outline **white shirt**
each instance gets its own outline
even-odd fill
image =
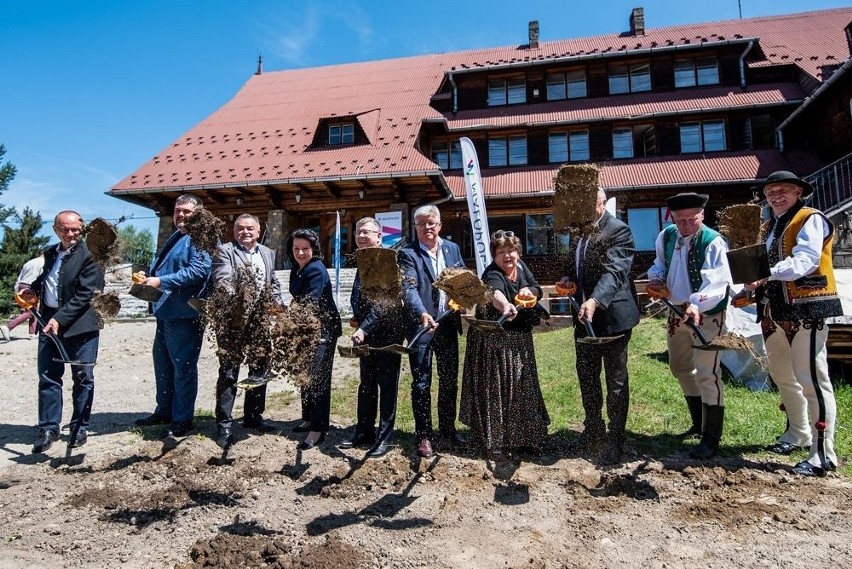
[[[663,238],[664,232],[660,232],[655,242],[656,256],[653,266],[648,270],[648,279],[664,281],[670,293],[669,300],[674,304],[694,304],[701,313],[711,309],[720,303],[727,293],[731,278],[726,253],[728,248],[723,238],[718,235],[707,247],[704,262],[700,271],[702,282],[697,292],[693,293],[688,270],[688,256],[694,236],[684,237],[678,233],[670,266],[666,268]]]
[[[421,248],[427,255],[430,260],[434,274],[437,279],[446,267],[446,263],[441,246],[442,240],[438,237],[436,253],[432,253],[426,245],[419,241],[418,242]],[[439,306],[435,308],[439,314],[447,309],[447,294],[442,290],[439,289]]]
[[[53,308],[58,308],[58,277],[61,266],[65,259],[70,253],[70,249],[62,251],[59,244],[57,247],[58,255],[53,265],[47,274],[45,280],[45,292],[43,301],[46,306]]]
[[[822,215],[815,214],[808,217],[796,238],[796,243],[792,250],[792,255],[783,259],[771,268],[768,280],[793,281],[811,273],[819,266],[824,240],[828,237],[830,230],[828,223]],[[774,238],[773,231],[768,237],[766,242],[767,250],[771,249]]]

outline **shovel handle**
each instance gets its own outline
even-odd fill
[[[56,347],[63,361],[71,364],[71,360],[64,346],[59,338],[52,332],[44,332],[52,341]],[[46,327],[47,323],[45,322],[43,317],[37,309],[34,307],[29,309],[42,329],[42,332]]]
[[[686,319],[684,313],[665,297],[661,297],[661,299],[668,308],[691,328],[703,346],[707,346],[709,343],[697,325],[690,319]]]
[[[584,325],[588,336],[594,339],[596,336],[593,330],[592,324],[587,320],[582,320]],[[573,295],[568,295],[569,300],[571,304],[575,311],[579,314],[580,309],[579,305],[577,301]]]

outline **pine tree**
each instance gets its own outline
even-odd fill
[[[51,238],[38,235],[44,222],[39,213],[33,213],[30,208],[25,208],[22,216],[13,211],[11,216],[20,222],[18,228],[5,227],[3,238],[0,242],[0,314],[8,314],[15,311],[14,292],[14,286],[21,268],[25,262],[39,255],[49,242]]]

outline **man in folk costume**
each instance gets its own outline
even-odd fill
[[[833,225],[822,212],[804,205],[803,199],[811,195],[813,187],[789,171],[777,171],[768,176],[765,182],[755,190],[756,197],[765,197],[773,215],[762,230],[768,252],[771,273],[767,278],[745,285],[748,290],[756,290],[759,302],[758,319],[761,323],[768,356],[770,374],[779,390],[788,419],[788,428],[779,439],[776,452],[788,455],[787,445],[810,447],[808,458],[795,466],[792,472],[804,476],[821,476],[836,469],[837,459],[834,448],[836,405],[833,389],[828,373],[826,346],[828,327],[825,323],[826,318],[843,315],[832,266]]]
[[[728,247],[721,235],[703,224],[705,206],[709,198],[707,194],[682,193],[666,199],[675,224],[666,228],[655,239],[656,257],[653,265],[648,271],[649,282],[646,290],[651,298],[667,297],[674,306],[680,306],[683,318],[670,311],[667,323],[667,340],[670,369],[679,382],[685,396],[693,426],[681,436],[688,437],[700,434],[701,442],[690,450],[690,457],[707,460],[717,453],[723,430],[724,414],[724,387],[721,375],[719,351],[693,350],[697,340],[688,321],[696,325],[709,343],[722,332],[731,276],[726,254]]]

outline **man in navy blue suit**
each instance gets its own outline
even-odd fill
[[[170,424],[164,435],[183,436],[193,431],[194,408],[198,387],[198,363],[204,332],[197,312],[186,303],[191,298],[200,296],[207,283],[211,271],[212,261],[210,255],[194,245],[184,226],[185,220],[204,204],[195,195],[185,194],[177,198],[172,218],[177,229],[170,237],[152,262],[149,273],[143,284],[159,289],[163,294],[150,308],[156,319],[156,329],[153,350],[153,359],[156,384],[156,408],[153,415],[135,421],[138,426]]]
[[[455,428],[458,384],[458,336],[461,332],[461,320],[458,313],[437,327],[434,319],[447,308],[448,296],[432,285],[445,268],[465,267],[458,244],[438,237],[441,227],[440,211],[433,204],[416,209],[414,216],[417,240],[400,250],[399,262],[403,272],[403,291],[405,307],[411,316],[406,335],[411,338],[419,326],[430,327],[431,331],[421,336],[414,346],[418,349],[408,357],[412,373],[412,403],[417,441],[417,455],[428,458],[433,455],[431,406],[432,353],[436,356],[438,372],[438,420],[440,436],[449,444],[460,445],[464,443]]]

